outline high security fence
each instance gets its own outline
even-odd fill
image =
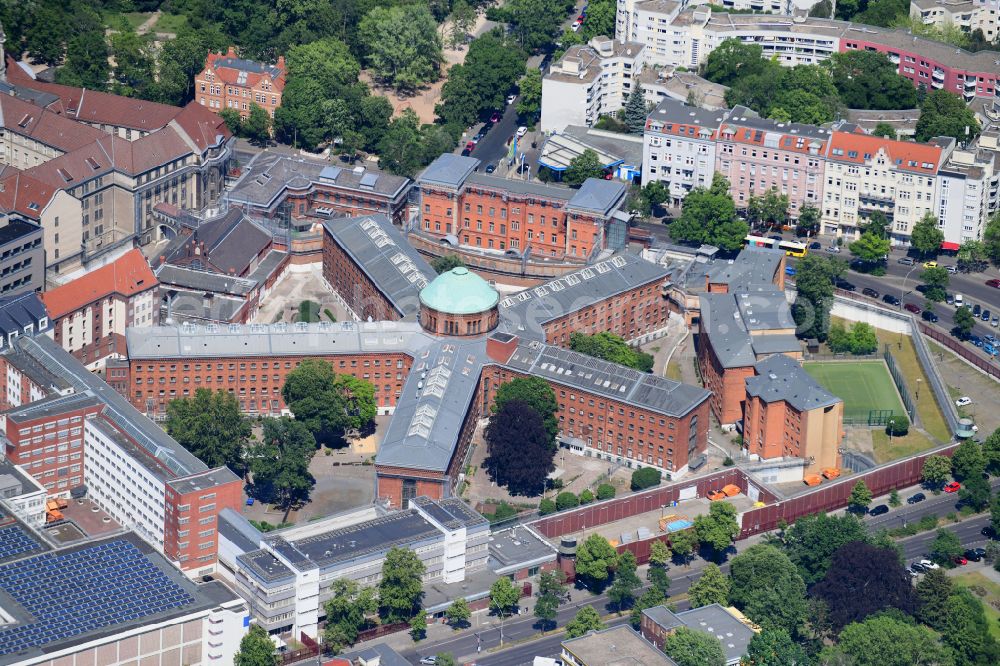
[[[890,374],[900,395],[908,416],[911,423],[916,423],[916,419],[917,413],[911,396],[902,373],[899,369],[895,360],[889,348],[889,344],[884,346],[884,358]]]

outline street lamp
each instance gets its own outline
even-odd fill
[[[922,379],[917,377],[916,400],[919,401],[920,387],[921,387]]]
[[[906,284],[911,273],[916,270],[919,265],[918,263],[914,263],[910,270],[905,275],[903,283],[900,290],[900,301],[899,306],[902,310],[903,304],[903,299],[905,296],[904,292],[906,287]],[[902,332],[900,332],[898,344],[898,348],[901,349],[902,345]]]

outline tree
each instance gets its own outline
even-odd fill
[[[819,231],[821,213],[817,207],[806,205],[799,209],[799,215],[796,224],[796,232],[798,236],[811,236]]]
[[[951,473],[951,459],[946,456],[938,455],[927,456],[924,462],[921,475],[921,479],[927,486],[939,488],[948,478]]]
[[[878,341],[877,336],[873,327],[865,322],[856,322],[852,324],[851,333],[851,352],[856,355],[864,355],[874,353],[878,348]]]
[[[886,420],[886,433],[891,436],[903,436],[907,435],[910,424],[906,415],[902,414],[894,414]]]
[[[579,504],[579,499],[573,492],[565,491],[558,494],[556,498],[556,504],[557,510],[562,511],[568,509],[577,507]]]
[[[753,635],[748,645],[746,655],[742,663],[748,666],[799,666],[809,663],[803,648],[794,642],[788,632],[782,629],[766,629]]]
[[[242,119],[237,109],[227,108],[221,110],[218,115],[222,118],[226,125],[233,134],[237,136],[241,136],[243,132],[243,126]]]
[[[935,537],[931,545],[930,552],[931,558],[939,563],[946,564],[950,566],[953,558],[963,553],[963,548],[960,540],[955,533],[939,527],[935,534]]]
[[[595,498],[593,492],[589,489],[584,489],[579,495],[578,500],[580,505],[588,504],[593,502]]]
[[[251,434],[250,422],[240,411],[239,404],[234,395],[227,392],[199,388],[195,390],[194,396],[174,399],[168,403],[165,429],[177,442],[211,468],[229,465],[240,475],[246,470],[244,450]]]
[[[930,268],[924,269],[921,275],[921,279],[926,286],[925,295],[928,301],[938,302],[944,301],[946,296],[946,288],[949,282],[949,275],[947,271],[944,267],[939,266]]]
[[[534,608],[534,614],[538,619],[543,631],[555,625],[558,614],[559,598],[551,594],[542,594],[536,601]]]
[[[711,188],[697,187],[691,190],[684,200],[681,216],[671,226],[671,235],[675,240],[691,243],[707,243],[718,247],[725,252],[734,252],[742,247],[745,237],[749,231],[748,225],[737,218],[735,205],[729,193],[729,183],[721,174],[715,173]]]
[[[377,78],[399,90],[413,90],[424,84],[438,79],[440,64],[444,61],[441,41],[435,21],[426,6],[411,5],[391,7],[374,7],[358,25],[359,38],[366,52],[365,60]]]
[[[108,60],[108,46],[102,31],[90,30],[81,33],[69,40],[66,51],[65,65],[56,71],[56,79],[60,84],[86,88],[103,92],[107,87],[110,71]]]
[[[600,616],[594,608],[590,606],[583,606],[577,613],[575,617],[566,624],[566,637],[570,639],[579,637],[587,634],[588,632],[600,630],[603,626]]]
[[[615,487],[608,483],[601,483],[597,489],[597,500],[607,500],[615,497],[616,493]],[[1000,440],[1000,435],[998,435],[998,440]]]
[[[990,506],[991,526],[995,532],[1000,533],[1000,494],[996,494],[991,501]]]
[[[766,68],[766,61],[763,57],[763,48],[757,45],[745,44],[739,39],[732,38],[724,40],[709,54],[703,69],[703,76],[713,82],[729,86],[744,78],[763,72]]]
[[[758,544],[750,547],[734,558],[731,563],[731,580],[730,601],[751,619],[763,628],[782,628],[794,635],[806,617],[805,585],[795,566],[784,553],[770,545]]]
[[[897,140],[897,133],[894,127],[885,121],[879,121],[871,131],[871,135],[886,138],[893,140]]]
[[[234,666],[274,666],[277,662],[274,645],[265,629],[258,625],[253,625],[240,642],[240,648],[234,656]]]
[[[651,566],[647,571],[647,578],[653,586],[665,597],[669,594],[669,590],[671,583],[670,579],[665,568],[658,566]]]
[[[651,215],[655,210],[669,199],[670,193],[668,188],[663,181],[657,180],[653,180],[648,183],[642,188],[639,200],[639,206],[644,215]]]
[[[983,234],[984,251],[989,260],[996,265],[1000,265],[1000,211],[992,215],[985,228]]]
[[[339,652],[356,643],[360,631],[368,621],[368,616],[377,612],[378,603],[373,588],[363,588],[355,581],[348,579],[335,579],[330,586],[330,598],[324,606],[326,613],[326,625],[324,631],[324,643],[334,652]]]
[[[675,532],[670,535],[670,546],[673,553],[681,562],[686,564],[697,547],[697,537],[692,529],[685,529],[678,532]]]
[[[490,588],[490,609],[495,610],[502,617],[510,615],[517,606],[520,599],[520,591],[516,588],[508,577],[504,576],[497,579]]]
[[[937,217],[931,212],[927,212],[913,227],[911,231],[911,245],[920,253],[922,257],[929,257],[936,256],[941,248],[941,244],[944,240],[944,235],[939,227]]]
[[[984,478],[980,469],[980,473],[970,475],[964,482],[959,492],[959,498],[962,503],[971,507],[977,511],[982,511],[990,504],[991,496],[991,488],[988,480]]]
[[[899,74],[897,66],[892,63],[885,54],[873,51],[858,50],[834,54],[827,63],[831,73],[833,83],[844,105],[853,109],[911,109],[916,107],[918,103],[916,89],[912,82]],[[890,135],[880,134],[895,139],[895,131],[889,126]]]
[[[513,494],[531,496],[538,495],[544,490],[546,477],[554,468],[555,450],[548,441],[542,418],[526,403],[515,399],[504,403],[500,411],[492,416],[484,434],[487,445],[487,456],[483,466],[494,482],[505,487]],[[576,496],[571,493],[563,493],[556,499],[556,508],[560,510],[579,504]]]
[[[646,122],[648,114],[644,90],[640,84],[637,83],[629,95],[623,111],[623,119],[631,134],[643,135]]]
[[[954,327],[963,338],[967,338],[971,332],[977,320],[968,306],[964,305],[956,309],[953,319]]]
[[[729,502],[720,501],[710,504],[708,515],[702,514],[695,517],[694,527],[699,543],[711,547],[718,557],[732,545],[741,528],[736,518],[736,508]]]
[[[651,587],[642,594],[632,607],[630,615],[630,623],[634,629],[639,630],[641,626],[643,611],[663,604],[666,600],[664,596],[656,586]]]
[[[996,428],[985,440],[982,445],[982,450],[987,471],[994,475],[1000,472],[1000,428]]]
[[[850,514],[832,516],[822,512],[799,518],[785,531],[783,549],[796,566],[808,586],[821,580],[829,569],[832,556],[840,548],[848,543],[867,540],[867,531],[857,516]]]
[[[987,619],[982,602],[978,599],[967,588],[960,588],[949,596],[945,606],[945,619],[943,624],[942,639],[945,645],[950,649],[956,664],[980,664],[984,665],[1000,663],[1000,648],[990,632],[990,622],[996,621]]]
[[[507,401],[516,400],[526,403],[530,407],[542,418],[547,435],[547,441],[554,448],[559,426],[556,417],[558,406],[554,392],[550,385],[543,379],[539,377],[528,377],[524,378],[516,378],[500,386],[496,393],[492,407],[492,413],[496,415]]]
[[[661,478],[661,472],[651,467],[646,467],[634,471],[631,478],[631,490],[637,491],[652,487],[659,485]]]
[[[155,54],[149,42],[139,36],[130,29],[114,33],[111,37],[111,53],[114,58],[115,64],[112,74],[112,92],[123,96],[149,98],[153,96],[156,74],[156,63]]]
[[[587,179],[594,178],[601,178],[604,173],[604,165],[601,163],[598,155],[593,149],[587,148],[579,155],[571,160],[569,165],[563,174],[563,182],[570,187],[579,188]]]
[[[848,500],[849,507],[857,511],[863,511],[872,503],[872,494],[863,479],[859,479],[853,487]]]
[[[691,629],[685,626],[681,626],[668,635],[664,643],[663,651],[680,666],[722,666],[726,665],[726,659],[720,643],[714,636],[704,632]]]
[[[631,606],[635,599],[635,591],[643,586],[636,573],[637,564],[635,556],[630,551],[626,551],[619,556],[613,582],[608,594],[609,598],[619,611]]]
[[[434,259],[431,263],[432,268],[439,274],[445,273],[457,267],[464,267],[465,264],[462,258],[456,254],[451,253],[440,256]]]
[[[689,603],[695,608],[717,603],[724,606],[728,605],[730,593],[730,581],[715,563],[708,563],[698,580],[688,589]]]
[[[515,39],[500,27],[473,40],[463,63],[452,66],[448,72],[448,78],[441,91],[440,102],[434,110],[446,125],[456,128],[459,133],[474,122],[489,110],[503,108],[506,94],[525,73],[526,55]],[[540,106],[540,88],[537,93]]]
[[[943,631],[945,625],[947,600],[954,590],[952,582],[943,569],[934,569],[927,572],[917,584],[915,590],[919,602],[917,617],[920,621],[939,632]]]
[[[891,549],[876,547],[863,542],[851,542],[840,547],[831,557],[831,566],[822,580],[812,587],[811,594],[825,600],[829,613],[828,618],[834,627],[839,629],[853,622],[858,622],[875,613],[888,608],[895,608],[911,615],[916,610],[917,602],[909,576],[900,563],[897,552]]]
[[[329,362],[317,359],[305,359],[286,376],[282,391],[283,398],[296,419],[307,427],[320,442],[342,434],[349,430],[359,430],[369,425],[377,412],[373,385],[369,382],[347,375],[335,374]]]
[[[933,90],[924,99],[920,107],[921,111],[915,130],[915,141],[926,142],[937,136],[954,137],[960,145],[971,140],[979,134],[980,126],[973,112],[958,95],[944,90]]]
[[[382,577],[378,587],[379,613],[384,623],[390,624],[410,621],[417,613],[423,598],[422,579],[425,572],[425,566],[414,552],[406,548],[392,547],[387,553],[382,569]]]
[[[542,95],[542,78],[540,69],[529,67],[518,85],[519,92],[517,110],[518,115],[526,122],[533,124],[540,115]]]
[[[653,356],[630,346],[624,339],[607,331],[602,331],[592,335],[581,333],[570,333],[570,349],[585,354],[644,372],[651,372],[654,361]]]
[[[859,240],[852,242],[849,246],[850,252],[863,262],[870,264],[875,264],[883,261],[890,249],[890,242],[888,239],[879,237],[874,231],[866,231],[861,236]]]
[[[468,624],[471,614],[468,604],[464,598],[460,597],[452,602],[445,614],[449,624],[454,628],[458,629]]]
[[[315,481],[309,470],[309,464],[315,452],[315,439],[303,424],[288,417],[264,420],[261,442],[251,448],[249,453],[250,467],[253,477],[253,492],[256,497],[273,502],[285,511],[284,521],[294,505],[307,502]]]
[[[410,635],[413,641],[417,642],[426,638],[427,616],[427,612],[423,609],[419,609],[413,617],[409,621],[410,631]]]
[[[161,45],[158,59],[157,96],[159,101],[170,105],[183,106],[194,98],[194,78],[204,67],[205,55],[212,45],[204,33],[188,29],[179,31],[174,39],[168,40]]]
[[[783,226],[787,223],[789,215],[789,199],[788,195],[778,193],[773,187],[761,196],[750,195],[747,206],[747,217],[753,228],[758,225],[768,229]]]
[[[559,600],[566,595],[566,575],[562,570],[556,569],[554,570],[541,572],[538,583],[538,589],[539,595],[552,594]]]
[[[821,656],[821,664],[849,663],[853,666],[931,666],[949,664],[950,660],[930,630],[919,625],[914,625],[894,616],[886,614],[873,616],[862,622],[849,625],[841,632],[837,646],[825,649]],[[837,660],[838,655],[849,661]]]
[[[651,543],[649,562],[651,566],[666,567],[669,563],[671,555],[669,547],[662,541],[656,540]]]
[[[437,653],[435,656],[436,660],[435,662],[435,666],[457,666],[457,663],[454,657],[451,653],[443,652],[445,653]]]
[[[609,579],[610,572],[614,570],[618,562],[618,555],[607,539],[599,534],[592,534],[577,548],[576,573],[586,587],[594,591],[602,589]]]
[[[973,476],[981,476],[986,463],[981,445],[971,439],[965,439],[954,451],[951,458],[951,467],[953,476],[959,481],[963,481]]]
[[[957,254],[957,265],[958,269],[964,272],[981,272],[987,269],[989,257],[987,254],[985,244],[981,241],[973,240],[969,240],[962,243]]]
[[[847,269],[847,263],[841,260],[810,254],[798,261],[796,277],[796,298],[792,308],[792,313],[797,326],[797,334],[804,338],[816,338],[822,341],[827,339],[827,334],[830,328],[830,311],[833,304],[834,284]]]
[[[272,122],[270,114],[264,109],[255,103],[251,102],[248,117],[242,124],[242,130],[250,140],[262,145],[266,145],[271,136],[271,126]]]
[[[476,20],[476,11],[471,5],[464,0],[457,0],[453,3],[450,18],[451,27],[450,40],[450,46],[453,50],[464,44],[468,36],[469,31],[474,27]]]
[[[427,134],[421,126],[418,117],[414,111],[408,108],[397,117],[392,119],[378,146],[380,167],[396,175],[411,176],[425,163]]]
[[[544,516],[553,513],[554,513],[558,510],[554,501],[548,498],[543,498],[539,504],[539,514]]]

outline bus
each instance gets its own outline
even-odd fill
[[[748,235],[745,239],[745,247],[764,247],[773,249],[777,248],[785,252],[787,256],[799,258],[804,257],[807,253],[807,244],[798,241],[780,240],[760,236]]]

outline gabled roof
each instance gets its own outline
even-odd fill
[[[32,220],[39,220],[41,213],[49,203],[59,188],[48,183],[25,172],[16,172],[0,182],[0,209],[4,212],[16,212]]]
[[[42,298],[53,320],[78,310],[95,301],[112,294],[118,294],[128,297],[155,287],[158,283],[147,261],[139,249],[132,249],[114,262],[87,273],[77,279],[42,294]]]
[[[93,142],[105,134],[96,128],[78,123],[63,116],[10,95],[0,95],[0,124],[9,131],[27,137],[63,152],[68,152]]]
[[[252,261],[271,244],[271,235],[244,216],[242,210],[233,207],[225,216],[203,223],[188,238],[179,238],[174,245],[173,251],[168,253],[166,257],[168,262],[175,262],[195,256],[193,247],[197,245],[200,249],[200,259],[218,272],[228,275],[241,276],[249,269]]]
[[[798,411],[804,411],[831,406],[843,400],[827,391],[810,376],[797,361],[783,354],[777,354],[755,364],[754,368],[756,375],[745,379],[747,394],[759,398],[768,403],[782,401],[786,402]]]
[[[864,134],[835,131],[832,135],[826,155],[827,160],[863,165],[869,164],[880,151],[885,153],[892,165],[898,169],[931,175],[936,173],[942,159],[942,147],[928,143],[920,143],[909,141],[900,141]]]
[[[279,58],[278,64],[270,65],[251,60],[236,57],[235,48],[231,47],[226,55],[219,53],[209,53],[206,62],[206,69],[211,69],[219,81],[232,85],[237,85],[243,87],[255,87],[263,80],[268,80],[276,91],[282,91],[285,83],[285,75],[284,58]]]
[[[192,101],[177,114],[173,121],[184,134],[202,151],[219,144],[232,135],[225,123],[220,116],[202,105]]]

